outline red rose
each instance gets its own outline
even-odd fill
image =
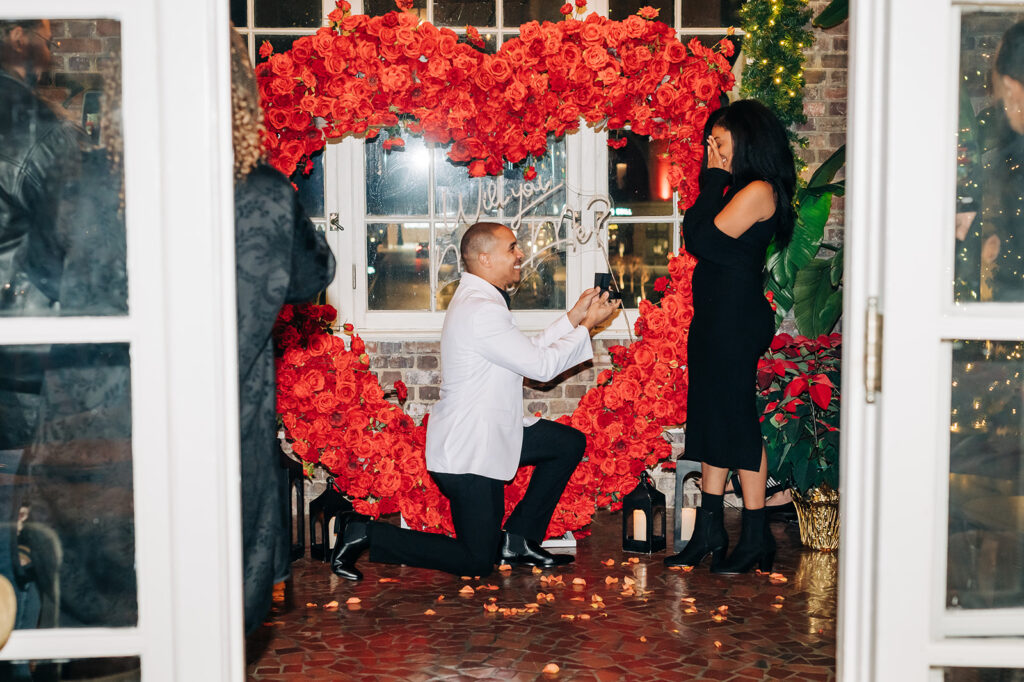
[[[395,0],[398,9],[404,11],[412,9],[414,4],[413,0]]]
[[[565,3],[560,9],[561,14],[567,16],[573,13],[573,4]]]
[[[259,49],[259,53],[260,57],[265,58],[269,57],[273,52],[273,47],[268,40],[264,40]]]
[[[660,10],[649,6],[643,6],[637,13],[639,16],[649,20],[653,20],[657,18],[659,14]]]

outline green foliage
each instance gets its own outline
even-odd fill
[[[791,140],[803,147],[807,142],[792,132],[791,125],[807,121],[803,111],[803,102],[805,50],[813,44],[814,36],[806,27],[811,16],[806,0],[747,0],[740,9],[741,25],[746,35],[743,44],[743,52],[748,61],[744,69],[740,91],[741,96],[758,100],[770,108],[790,132]]]
[[[817,258],[797,273],[794,288],[794,312],[797,328],[803,334],[812,338],[831,332],[842,314],[842,293],[841,286],[843,267],[843,252],[841,246],[828,258]]]
[[[833,196],[843,194],[845,189],[844,182],[833,182],[835,176],[845,162],[845,145],[832,154],[815,172],[807,184],[798,188],[795,199],[796,219],[792,238],[786,246],[780,249],[773,243],[768,250],[766,291],[771,292],[776,306],[776,324],[780,323],[799,298],[799,294],[795,289],[799,272],[811,264],[820,250],[826,224],[830,213]],[[799,331],[810,336],[819,335],[799,326],[799,318],[797,322]]]
[[[849,15],[849,0],[833,0],[812,22],[814,26],[825,29],[833,28],[847,19]]]

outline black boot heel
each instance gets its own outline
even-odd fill
[[[708,554],[712,555],[712,565],[718,564],[724,558],[728,548],[728,538],[725,531],[722,510],[709,510],[702,507],[697,510],[693,536],[681,552],[667,557],[663,560],[665,565],[669,567],[690,567],[698,565]]]
[[[742,518],[742,527],[740,539],[731,555],[725,561],[711,569],[713,573],[730,575],[750,572],[756,565],[763,571],[770,570],[774,560],[776,545],[768,527],[764,508],[753,510],[744,508]]]
[[[355,565],[356,561],[361,553],[370,546],[370,542],[368,526],[369,518],[354,512],[347,512],[341,516],[339,520],[340,526],[336,543],[330,558],[331,571],[340,577],[353,581],[363,580],[363,575]]]

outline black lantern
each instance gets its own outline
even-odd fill
[[[288,492],[286,500],[289,521],[290,543],[290,560],[294,561],[302,557],[305,549],[305,511],[304,482],[305,478],[303,464],[282,454],[288,473]]]
[[[701,462],[680,459],[676,459],[675,480],[674,511],[673,521],[674,551],[679,552],[686,546],[693,532],[696,514],[696,507],[699,503],[699,494],[687,496],[687,484],[692,483],[699,485],[701,477]]]
[[[666,549],[666,497],[655,488],[646,470],[642,475],[638,486],[623,499],[623,551],[643,553],[651,553]]]
[[[334,545],[337,525],[337,520],[340,515],[353,509],[351,503],[334,487],[334,478],[328,478],[326,490],[319,496],[310,502],[309,507],[310,539],[310,555],[312,559],[326,562],[330,560],[330,556]]]

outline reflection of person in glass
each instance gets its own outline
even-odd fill
[[[242,525],[245,619],[247,633],[259,626],[270,607],[273,585],[286,579],[290,572],[290,542],[287,521],[287,472],[281,465],[281,455],[276,436],[276,379],[271,330],[283,304],[313,300],[332,281],[336,262],[325,240],[307,216],[287,178],[262,162],[264,151],[261,141],[262,115],[257,87],[243,39],[231,30],[233,134],[235,157],[235,211],[242,499]]]
[[[129,350],[127,344],[70,344],[51,346],[42,380],[39,414],[32,441],[20,463],[15,493],[21,514],[18,541],[22,553],[15,565],[20,600],[19,627],[134,626],[137,612],[135,576],[131,431],[131,386]],[[80,175],[67,179],[55,211],[56,239],[48,245],[53,256],[60,259],[61,276],[56,294],[62,315],[121,315],[127,312],[126,246],[124,222],[119,64],[110,59],[102,100],[103,147],[82,154]],[[38,590],[38,605],[32,592]]]
[[[785,130],[768,108],[753,100],[741,100],[719,111],[707,141],[707,170],[702,174],[699,198],[684,216],[683,234],[687,250],[699,259],[693,275],[693,317],[688,340],[689,377],[686,458],[702,461],[702,500],[692,538],[682,552],[664,559],[669,566],[694,566],[711,553],[713,573],[743,573],[757,566],[769,570],[776,545],[768,528],[765,509],[767,463],[755,401],[757,359],[767,350],[775,331],[774,314],[763,293],[763,273],[767,247],[773,239],[785,245],[793,230],[794,161]],[[742,529],[739,543],[725,560],[728,541],[723,522],[723,495],[730,468],[738,470],[743,493]]]
[[[985,187],[985,215],[990,217],[994,233],[986,238],[982,248],[982,260],[992,266],[992,299],[998,301],[1024,301],[1024,166],[1024,48],[1024,21],[1011,27],[1003,36],[993,70],[993,92],[1001,101],[1007,124],[1014,134],[1006,144],[998,150],[984,179],[992,187]]]
[[[570,426],[522,415],[523,377],[545,382],[593,356],[589,331],[612,315],[617,307],[595,288],[584,292],[574,307],[537,336],[528,337],[515,326],[506,289],[520,281],[523,257],[514,232],[504,225],[484,222],[472,225],[461,238],[460,251],[465,270],[446,313],[441,342],[442,381],[440,398],[429,419],[426,436],[426,467],[442,492],[449,500],[456,537],[403,529],[351,513],[344,519],[331,562],[334,573],[351,581],[363,578],[354,563],[367,547],[373,561],[436,569],[459,575],[483,576],[492,572],[496,560],[513,565],[552,567],[571,562],[572,556],[551,554],[541,546],[551,517],[569,479],[581,460],[587,442],[583,434]],[[502,527],[505,482],[513,478],[520,466],[535,466],[526,494]]]

